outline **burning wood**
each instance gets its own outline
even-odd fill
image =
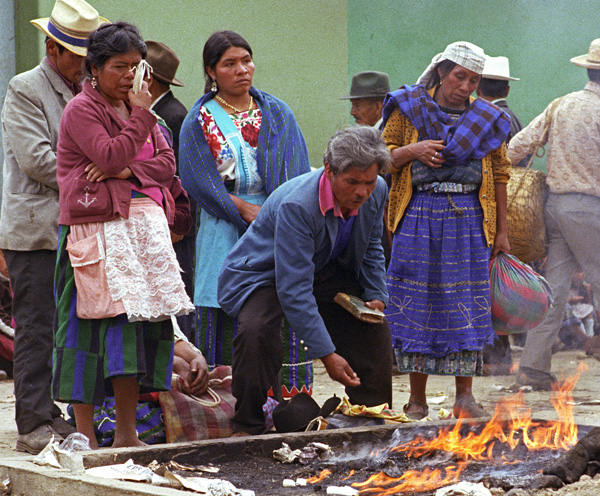
[[[553,391],[551,402],[558,416],[558,421],[532,421],[531,412],[525,405],[523,393],[520,392],[510,398],[499,401],[492,418],[479,432],[469,429],[469,423],[459,419],[454,426],[440,429],[432,440],[419,435],[408,442],[389,448],[388,453],[403,452],[410,458],[422,458],[445,453],[459,462],[444,468],[426,468],[422,471],[408,470],[399,477],[392,477],[383,472],[373,475],[364,482],[350,484],[360,490],[360,494],[376,494],[380,496],[404,493],[427,492],[459,481],[461,475],[471,462],[494,462],[498,464],[518,463],[520,457],[519,448],[530,452],[544,450],[562,450],[569,449],[577,443],[577,428],[573,415],[572,390],[586,366],[580,365],[575,376],[564,380],[560,386]],[[597,450],[600,454],[600,443]]]

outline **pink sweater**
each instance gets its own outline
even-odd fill
[[[131,199],[131,187],[134,183],[138,189],[159,187],[163,195],[165,212],[170,225],[174,217],[174,200],[168,189],[172,182],[176,170],[174,154],[156,124],[157,119],[151,112],[140,107],[133,107],[128,121],[123,121],[109,103],[86,80],[82,92],[68,103],[62,116],[57,149],[57,174],[60,210],[59,224],[70,225],[91,222],[102,222],[112,220],[119,216],[128,218]],[[86,179],[85,167],[91,163],[97,165],[102,171],[110,175],[117,174],[128,166],[134,175],[128,180],[111,178],[101,182],[91,182]],[[152,158],[139,161],[135,159],[149,136],[153,139],[155,154]]]

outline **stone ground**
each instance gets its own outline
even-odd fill
[[[572,376],[581,361],[588,365],[588,370],[583,373],[573,392],[575,420],[578,424],[600,426],[600,362],[585,356],[581,351],[562,351],[553,356],[553,371],[559,376]],[[14,418],[14,407],[13,384],[11,380],[0,381],[0,461],[4,459],[28,460],[32,456],[14,451],[17,434]],[[490,413],[499,399],[513,394],[501,389],[514,384],[514,376],[476,378],[474,382],[474,395]],[[454,382],[452,378],[431,376],[428,385],[428,396],[446,397],[438,405],[430,404],[430,416],[434,418],[439,408],[452,409],[454,396]],[[315,373],[314,397],[320,405],[334,393],[340,396],[344,395],[343,388],[329,379],[320,362],[315,363]],[[533,418],[555,420],[557,416],[550,402],[551,392],[530,392],[525,395],[525,401],[531,409]],[[579,483],[568,486],[557,492],[545,490],[532,493],[538,496],[561,495],[600,495],[600,479],[587,479]],[[408,375],[398,375],[393,377],[394,391],[394,407],[399,410],[409,397]],[[512,355],[518,361],[520,351],[517,347]]]

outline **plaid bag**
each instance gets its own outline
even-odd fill
[[[235,400],[231,390],[231,366],[220,366],[211,371],[209,375],[209,392],[197,397],[176,391],[160,392],[159,399],[163,413],[167,442],[170,443],[230,437],[232,433],[231,421],[235,408]]]
[[[525,264],[512,255],[500,252],[490,263],[491,306],[493,327],[498,335],[523,333],[539,324],[552,304],[553,298],[552,291],[546,280],[529,266]]]
[[[167,442],[171,443],[230,437],[232,433],[231,419],[235,410],[235,398],[231,390],[232,373],[231,366],[219,366],[209,373],[209,391],[200,397],[195,397],[176,391],[160,392],[159,401],[162,408]],[[273,426],[272,411],[277,402],[270,397],[263,407],[266,421],[266,429],[269,430]]]

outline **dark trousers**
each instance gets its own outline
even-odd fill
[[[54,404],[51,395],[53,332],[55,305],[53,290],[53,279],[56,260],[56,251],[49,250],[23,251],[3,250],[13,292],[13,316],[16,325],[14,344],[14,385],[16,401],[16,421],[19,434],[26,434],[45,423],[51,424],[53,418],[61,414],[60,408]]]
[[[368,324],[357,319],[333,301],[338,291],[360,296],[361,288],[349,273],[333,262],[315,275],[313,292],[321,315],[338,354],[345,358],[361,380],[361,386],[345,388],[351,404],[371,406],[387,403],[392,406],[392,367],[391,336],[387,321],[382,324]],[[257,434],[264,433],[265,421],[262,407],[282,365],[283,351],[280,334],[282,328],[283,312],[274,287],[260,287],[249,296],[238,315],[238,334],[234,340],[232,392],[236,399],[235,413],[232,420],[233,430]]]

